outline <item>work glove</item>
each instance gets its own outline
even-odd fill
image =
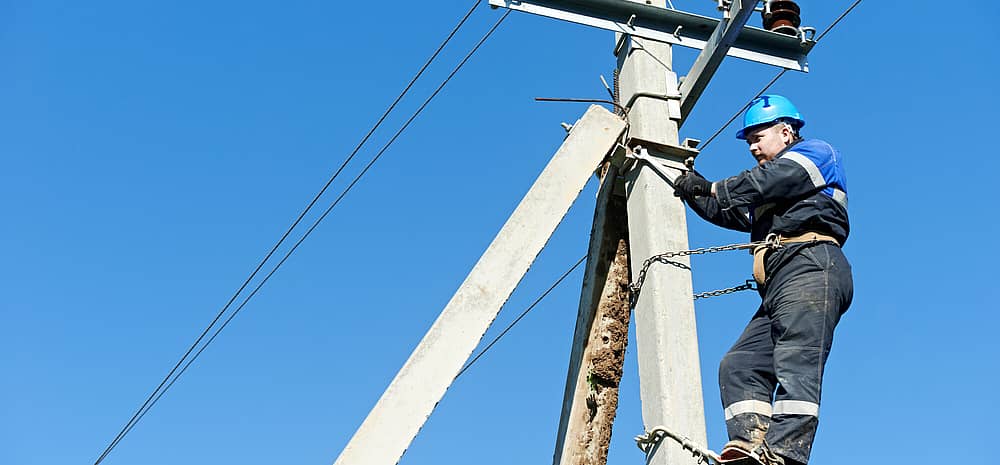
[[[707,180],[695,171],[688,171],[678,176],[673,182],[674,186],[674,194],[676,197],[689,198],[704,196],[710,196],[713,183]]]

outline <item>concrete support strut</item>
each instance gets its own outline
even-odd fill
[[[619,170],[609,162],[606,166],[601,188],[598,194],[587,264],[583,285],[553,463],[555,465],[585,465],[606,463],[612,428],[618,404],[619,384],[622,376],[630,316],[627,221],[624,197],[614,192],[619,181]]]
[[[396,464],[472,353],[500,310],[603,159],[615,147],[625,128],[625,121],[599,106],[592,106],[575,126],[567,138],[391,383],[336,461],[335,465],[391,465]]]

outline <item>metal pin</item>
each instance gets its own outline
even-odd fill
[[[601,81],[609,94],[613,100],[615,99],[615,95],[613,91],[607,82],[604,76],[603,75],[599,75]]]

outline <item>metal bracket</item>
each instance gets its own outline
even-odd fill
[[[655,144],[643,141],[644,144],[649,144],[649,148],[638,144],[633,146],[623,153],[619,154],[621,148],[626,148],[620,145],[615,155],[619,157],[623,156],[625,160],[622,162],[623,172],[630,168],[628,165],[630,160],[636,160],[643,161],[663,179],[670,184],[680,174],[692,169],[694,158],[699,151],[686,147]],[[668,174],[666,167],[676,171]]]
[[[617,56],[619,55],[625,44],[625,42],[631,38],[631,35],[627,33],[619,33],[616,42],[613,52],[614,55]]]
[[[511,9],[600,28],[620,33],[618,48],[624,44],[624,36],[629,35],[703,50],[721,20],[681,11],[640,3],[617,0],[488,0],[491,6]],[[728,52],[730,56],[804,72],[808,71],[807,55],[815,45],[814,41],[802,41],[798,38],[753,27],[744,27]]]
[[[650,155],[667,162],[676,163],[695,158],[699,155],[700,151],[688,145],[684,146],[660,144],[649,141],[641,141],[633,139],[628,142],[629,147],[649,149]]]
[[[630,97],[628,101],[624,106],[625,108],[630,109],[639,98],[650,98],[667,102],[676,101],[680,101],[682,96],[678,93],[674,94],[660,94],[648,92],[637,92]]]

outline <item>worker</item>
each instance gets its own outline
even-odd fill
[[[842,156],[827,142],[799,137],[805,121],[791,101],[781,95],[764,95],[754,100],[745,112],[743,128],[735,136],[746,141],[757,165],[749,170],[717,182],[708,181],[692,169],[674,179],[675,193],[705,220],[722,227],[750,233],[752,242],[767,242],[754,251],[754,273],[762,303],[735,344],[720,362],[719,383],[729,441],[720,454],[722,459],[743,463],[796,465],[808,462],[817,427],[824,365],[829,355],[835,327],[853,299],[852,270],[841,249],[848,236],[847,186]]]

